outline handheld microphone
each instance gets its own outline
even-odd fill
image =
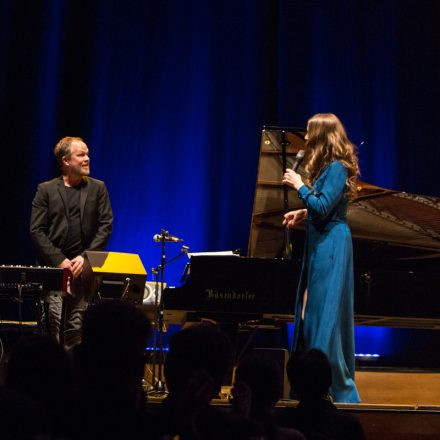
[[[181,242],[184,240],[176,236],[170,235],[166,230],[165,233],[157,234],[156,233],[153,237],[153,241],[156,242],[163,242],[161,241],[168,242]]]
[[[296,172],[303,159],[305,155],[305,151],[303,150],[299,150],[295,158],[295,160],[291,168],[292,170]]]

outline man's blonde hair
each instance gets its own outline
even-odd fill
[[[62,139],[58,141],[54,148],[54,154],[61,168],[62,166],[62,158],[65,157],[70,157],[71,153],[71,146],[72,142],[76,141],[80,142],[85,143],[83,139],[79,137],[63,137]]]

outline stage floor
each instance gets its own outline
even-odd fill
[[[355,405],[351,404],[337,404],[338,408],[354,414],[361,422],[368,440],[417,440],[440,439],[440,372],[416,371],[357,371],[355,377],[357,386],[363,403]]]
[[[440,372],[408,371],[357,371],[355,379],[363,404],[408,405],[417,407],[424,406],[438,406],[440,410]]]

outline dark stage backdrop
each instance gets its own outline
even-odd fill
[[[245,1],[171,1],[101,0],[77,1],[1,0],[0,5],[0,112],[2,180],[1,189],[1,263],[32,263],[35,255],[27,234],[30,206],[38,182],[54,177],[58,172],[51,153],[56,140],[65,135],[84,137],[91,150],[92,176],[107,181],[116,220],[109,250],[140,253],[147,270],[159,264],[159,250],[151,240],[162,227],[183,238],[193,251],[219,250],[240,248],[246,252],[256,176],[260,133],[262,125],[305,126],[308,116],[317,112],[334,112],[343,120],[352,140],[359,146],[363,179],[375,184],[416,193],[438,195],[437,172],[440,156],[437,144],[439,81],[439,1],[426,1]],[[184,260],[169,266],[167,280],[176,283]],[[168,245],[169,257],[179,252],[179,245]]]

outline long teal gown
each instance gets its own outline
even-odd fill
[[[306,241],[300,280],[298,286],[295,313],[295,328],[292,348],[295,352],[301,340],[304,349],[318,348],[328,356],[332,369],[332,385],[330,391],[335,402],[359,402],[360,398],[354,382],[354,340],[353,299],[354,287],[352,242],[350,230],[347,223],[348,189],[346,184],[347,170],[341,162],[334,161],[323,170],[311,189],[304,185],[297,191],[308,211]],[[304,291],[307,287],[308,294],[303,322],[301,318]]]

